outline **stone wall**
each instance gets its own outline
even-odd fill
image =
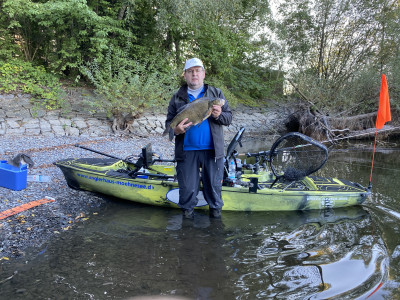
[[[0,94],[0,136],[17,135],[26,135],[33,136],[37,135],[50,136],[86,136],[91,137],[106,136],[114,134],[111,129],[112,120],[101,114],[90,113],[90,107],[86,107],[80,99],[68,100],[68,106],[63,111],[59,110],[47,111],[35,108],[30,101],[30,96],[22,94]],[[226,137],[230,139],[238,130],[240,127],[244,126],[247,133],[258,134],[275,134],[281,130],[282,114],[275,110],[267,110],[245,107],[233,109],[234,117],[231,126],[225,128],[226,132]],[[146,136],[153,134],[161,135],[164,129],[165,116],[166,112],[147,112],[140,118],[134,121],[132,125],[132,132],[127,134]]]

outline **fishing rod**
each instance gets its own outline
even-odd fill
[[[175,162],[175,160],[155,159],[151,161],[144,161],[146,155],[144,154],[141,155],[136,163],[131,161],[132,160],[124,159],[120,158],[100,151],[76,144],[73,146],[80,148],[108,157],[123,161],[129,165],[132,165],[136,168],[128,174],[132,177],[136,176],[141,175],[151,176],[165,179],[174,178],[174,176],[172,176],[165,174],[152,173],[140,172],[140,169],[143,167],[150,170],[158,172],[154,170],[147,164],[151,164],[156,161],[159,162]],[[152,156],[154,154],[150,151]]]
[[[73,146],[86,150],[102,155],[108,157],[123,161],[129,164],[133,164],[136,168],[136,164],[133,162],[129,160],[123,159],[109,154],[102,152],[77,144],[76,144]]]

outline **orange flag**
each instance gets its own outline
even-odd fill
[[[382,75],[381,90],[380,92],[379,107],[377,115],[376,124],[376,128],[379,129],[383,128],[384,124],[389,121],[391,121],[391,115],[389,97],[387,81],[386,82],[386,77],[383,73]]]

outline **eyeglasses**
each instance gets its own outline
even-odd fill
[[[185,71],[186,72],[190,74],[198,74],[204,71],[204,69],[200,67],[198,68],[192,69],[192,68]]]

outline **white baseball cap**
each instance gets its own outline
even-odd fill
[[[184,70],[186,70],[193,67],[199,66],[203,68],[204,70],[204,66],[203,63],[200,59],[196,58],[190,58],[192,59],[188,59],[185,64]]]

